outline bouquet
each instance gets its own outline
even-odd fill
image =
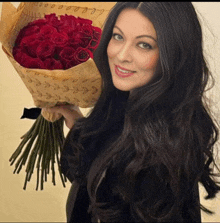
[[[37,118],[30,130],[23,136],[20,144],[10,158],[11,165],[16,161],[14,173],[19,173],[24,165],[26,165],[26,177],[23,189],[26,189],[27,184],[34,172],[34,167],[37,167],[37,180],[36,191],[40,185],[42,191],[44,182],[47,181],[47,175],[52,171],[52,181],[55,186],[55,162],[57,165],[61,179],[64,187],[66,179],[61,173],[59,160],[64,140],[63,127],[63,117],[40,110],[41,107],[50,107],[59,104],[73,104],[83,108],[92,107],[100,95],[101,85],[101,77],[97,68],[93,60],[93,52],[98,46],[101,34],[101,27],[110,9],[115,3],[93,3],[89,2],[79,3],[75,3],[53,2],[49,3],[35,2],[29,2],[21,3],[16,10],[10,3],[4,2],[2,6],[2,16],[0,26],[1,31],[0,38],[3,50],[6,54],[31,94],[35,105],[41,113]]]
[[[61,15],[59,19],[54,12],[53,14],[45,15],[45,19],[39,19],[31,22],[20,31],[16,40],[13,50],[13,55],[15,60],[24,67],[29,68],[47,69],[51,70],[58,69],[63,69],[65,70],[87,61],[89,58],[93,58],[92,52],[97,48],[101,35],[101,29],[97,27],[92,26],[92,21],[88,19],[78,18],[72,15]]]

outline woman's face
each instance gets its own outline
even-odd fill
[[[116,21],[115,25],[113,29],[113,34],[107,48],[107,52],[109,64],[112,76],[113,83],[116,88],[123,91],[130,91],[134,89],[142,86],[148,83],[153,79],[159,58],[159,51],[157,43],[157,37],[156,32],[152,24],[148,18],[141,14],[138,10],[134,9],[124,9],[119,15]]]

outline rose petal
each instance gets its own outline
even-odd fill
[[[22,29],[20,31],[16,39],[15,44],[17,46],[19,46],[22,39],[25,37],[32,35],[36,33],[39,33],[40,29],[38,26],[27,26]]]
[[[72,61],[68,61],[65,65],[65,69],[68,69],[73,67],[79,64],[80,64],[80,63],[74,60],[70,60]]]
[[[79,31],[81,32],[76,32],[75,35],[71,36],[73,37],[69,39],[69,44],[73,46],[74,48],[75,46],[76,45],[80,46],[78,47],[86,48],[91,40],[92,38],[91,36],[86,33]]]
[[[72,15],[67,15],[67,14],[65,15],[61,15],[60,17],[60,21],[62,25],[62,27],[66,27],[66,26],[74,29],[76,28],[77,20],[77,18],[76,17]]]
[[[38,58],[33,58],[26,54],[25,52],[18,48],[14,52],[14,59],[22,66],[28,68],[39,68],[44,69],[44,65],[42,61]]]
[[[87,49],[80,47],[75,51],[74,56],[74,60],[80,63],[82,63],[88,60],[90,57],[93,58],[93,55],[91,51]]]
[[[58,61],[53,58],[48,58],[44,61],[44,65],[45,69],[53,70],[56,69],[63,69],[63,66],[60,61]]]
[[[50,37],[56,33],[57,33],[57,29],[50,25],[45,25],[41,27],[40,32],[44,37],[47,36],[48,37],[49,36]]]
[[[25,37],[20,40],[20,44],[18,46],[22,47],[20,48],[25,48],[28,54],[32,57],[37,57],[36,52],[36,50],[38,46],[41,42],[39,38],[40,36],[41,35],[37,33],[29,36],[27,36]]]
[[[37,56],[41,59],[43,60],[47,58],[48,57],[53,57],[53,55],[55,51],[55,45],[50,42],[52,41],[43,41],[43,43],[42,41],[38,47],[37,46],[36,52]]]
[[[53,14],[45,15],[45,19],[47,20],[48,24],[54,26],[54,27],[58,27],[60,24],[60,22],[58,18],[55,13],[51,13]]]
[[[69,38],[67,34],[65,33],[56,33],[52,35],[51,40],[57,47],[65,47],[67,45]]]
[[[22,48],[15,47],[13,50],[13,54],[14,58],[20,65],[24,66],[26,64],[24,64],[27,59],[28,61],[30,57],[29,57],[25,51],[25,50],[20,49]]]
[[[26,46],[26,49],[28,53],[31,57],[37,57],[36,51],[38,47],[41,42],[40,40],[36,39],[36,40],[29,43],[28,46],[27,48]]]
[[[81,32],[85,33],[90,36],[92,37],[93,35],[93,29],[91,25],[87,23],[86,23],[84,24],[83,24],[81,28]]]
[[[20,42],[20,46],[24,47],[22,46],[28,46],[29,44],[30,43],[36,40],[37,39],[39,39],[40,34],[34,34],[32,35],[23,37]]]
[[[44,69],[44,63],[38,58],[30,58],[30,59],[25,61],[24,66],[27,68],[33,68]]]
[[[75,54],[75,49],[71,47],[66,47],[60,52],[59,57],[60,55],[60,59],[64,67],[66,67],[67,64],[72,60],[73,60],[74,52]]]
[[[71,60],[75,52],[75,49],[71,47],[65,47],[60,53],[60,57],[67,60]]]
[[[40,19],[36,20],[32,22],[31,22],[27,25],[33,25],[31,26],[35,25],[39,27],[40,27],[47,24],[49,22],[47,20],[43,19]]]
[[[96,27],[93,26],[93,38],[97,40],[100,40],[102,31],[100,28]]]
[[[100,41],[95,39],[92,39],[89,43],[87,48],[92,52],[94,52],[94,51],[98,46]]]
[[[68,35],[69,38],[73,38],[76,34],[77,33],[75,29],[70,27],[64,27],[62,31],[60,31],[61,33],[64,32]]]

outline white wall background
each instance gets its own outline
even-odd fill
[[[66,200],[70,186],[69,182],[66,188],[63,188],[57,177],[57,186],[53,186],[50,182],[46,183],[43,191],[35,191],[35,178],[28,184],[26,192],[22,189],[25,176],[24,171],[17,175],[13,175],[14,166],[9,165],[9,158],[20,142],[20,138],[33,124],[33,120],[20,119],[24,107],[34,107],[31,95],[24,85],[20,78],[1,49],[0,50],[0,101],[1,105],[0,116],[0,189],[0,222],[66,222],[65,210]],[[213,110],[216,114],[219,121],[220,119],[220,75],[220,27],[219,23],[220,19],[220,2],[193,2],[196,9],[198,11],[204,33],[204,47],[210,67],[216,80],[216,85],[208,94],[213,101],[212,106]],[[202,213],[202,222],[220,222],[220,196],[210,202],[203,199],[205,192],[201,186],[200,191],[202,204],[216,212],[216,214],[212,216]],[[20,2],[12,2],[17,7]],[[0,2],[0,10],[1,12],[2,2]]]

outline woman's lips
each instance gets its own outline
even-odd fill
[[[135,71],[128,70],[117,65],[115,65],[115,73],[120,77],[124,78],[132,76],[135,72]]]

